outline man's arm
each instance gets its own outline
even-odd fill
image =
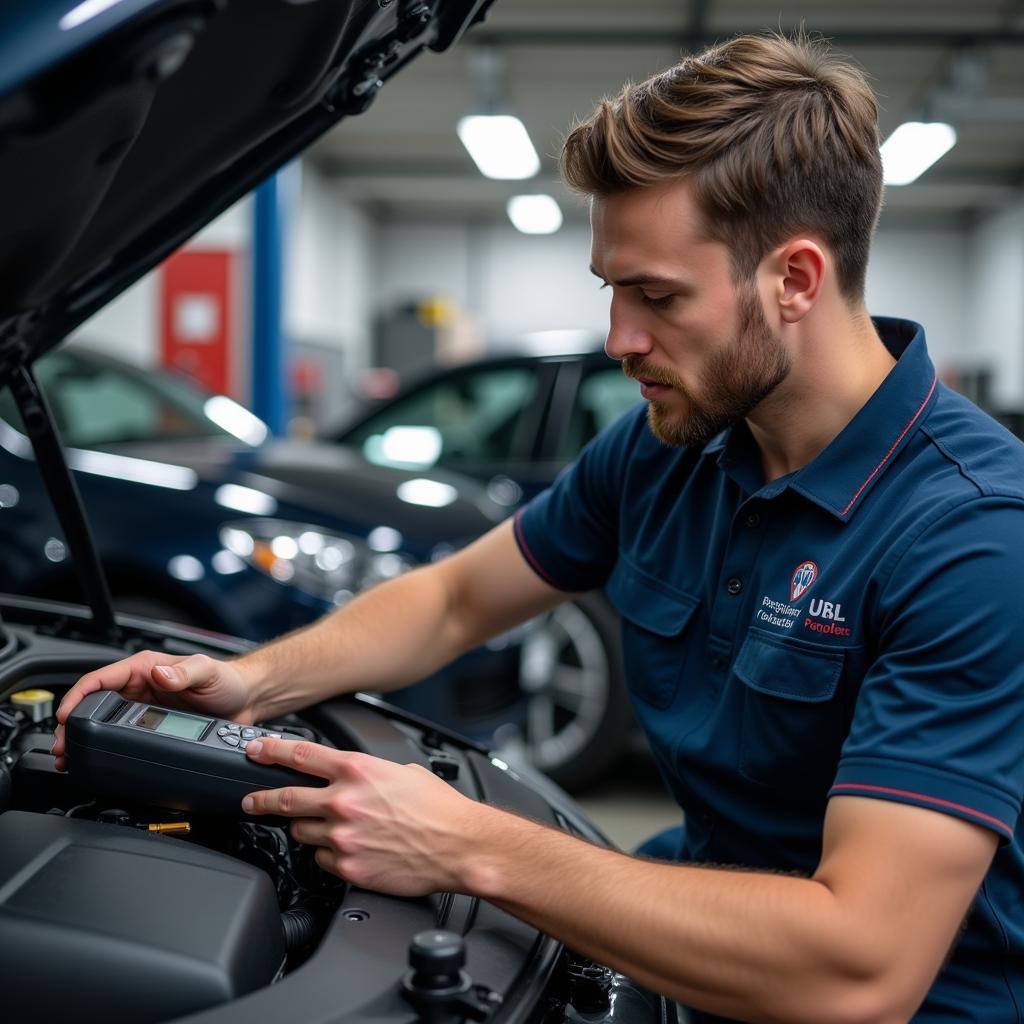
[[[61,700],[53,750],[59,768],[64,769],[64,722],[85,695],[104,688],[122,691],[127,699],[169,704],[250,723],[310,705],[322,699],[359,690],[390,690],[424,677],[484,640],[548,609],[570,596],[543,582],[524,562],[515,541],[510,520],[444,561],[423,567],[373,588],[316,623],[226,663],[203,655],[171,655],[157,651],[144,651],[84,675]]]
[[[542,581],[525,563],[517,548],[510,519],[444,561],[417,569],[371,589],[315,623],[244,656],[235,663],[249,681],[255,695],[256,718],[268,717],[315,703],[330,696],[362,690],[389,691],[421,679],[487,639],[558,604],[569,596]]]
[[[685,1004],[718,1014],[750,1021],[893,1023],[911,1018],[939,971],[992,859],[997,835],[960,819],[908,805],[861,798],[838,797],[831,800],[826,818],[823,859],[812,878],[642,861],[587,845],[561,833],[496,813],[476,827],[487,836],[466,848],[464,868],[467,890],[492,901],[570,946]]]
[[[826,815],[823,855],[813,878],[658,862],[626,856],[463,796],[425,769],[303,743],[271,740],[250,745],[246,754],[258,762],[285,764],[330,780],[324,789],[289,788],[249,794],[248,811],[293,817],[292,836],[316,847],[317,863],[360,887],[407,896],[452,889],[489,900],[571,947],[686,1005],[745,1021],[796,1024],[896,1024],[912,1017],[935,978],[991,862],[997,843],[996,834],[962,819],[911,805],[860,797],[833,797]]]

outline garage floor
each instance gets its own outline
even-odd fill
[[[605,783],[577,797],[577,801],[600,828],[625,851],[630,851],[651,835],[666,827],[681,823],[681,812],[667,792],[648,754],[632,754],[623,760],[617,770]]]

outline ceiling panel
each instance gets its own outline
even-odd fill
[[[1024,2],[1020,0],[865,0],[856,4],[831,0],[785,5],[761,0],[498,0],[489,18],[450,53],[423,57],[386,86],[374,105],[372,117],[347,121],[317,144],[310,158],[333,177],[346,193],[381,210],[413,216],[501,217],[507,195],[549,188],[565,198],[554,179],[561,140],[576,118],[587,116],[602,95],[617,93],[625,79],[639,80],[674,63],[682,51],[740,31],[803,27],[826,35],[865,68],[879,96],[883,137],[906,119],[941,116],[954,121],[960,143],[917,184],[891,191],[886,210],[912,216],[968,216],[1014,199],[1024,180]],[[473,70],[482,48],[499,62],[501,103],[522,118],[543,160],[540,178],[524,183],[489,182],[482,179],[455,136],[456,119],[482,105]],[[965,88],[964,67],[973,72]]]

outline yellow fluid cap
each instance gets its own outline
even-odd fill
[[[28,689],[13,694],[10,698],[10,703],[19,708],[35,723],[43,721],[52,714],[53,708],[54,694],[50,691],[43,689]]]
[[[10,698],[10,702],[17,706],[30,707],[54,700],[55,696],[52,692],[44,689],[29,689],[13,693]]]

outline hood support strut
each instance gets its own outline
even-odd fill
[[[68,467],[47,401],[36,380],[30,365],[22,364],[12,372],[9,381],[12,394],[18,406],[35,454],[36,461],[67,541],[73,563],[87,603],[92,613],[94,628],[104,640],[117,641],[120,637],[120,629],[116,622],[108,584],[95,545],[76,483]]]

